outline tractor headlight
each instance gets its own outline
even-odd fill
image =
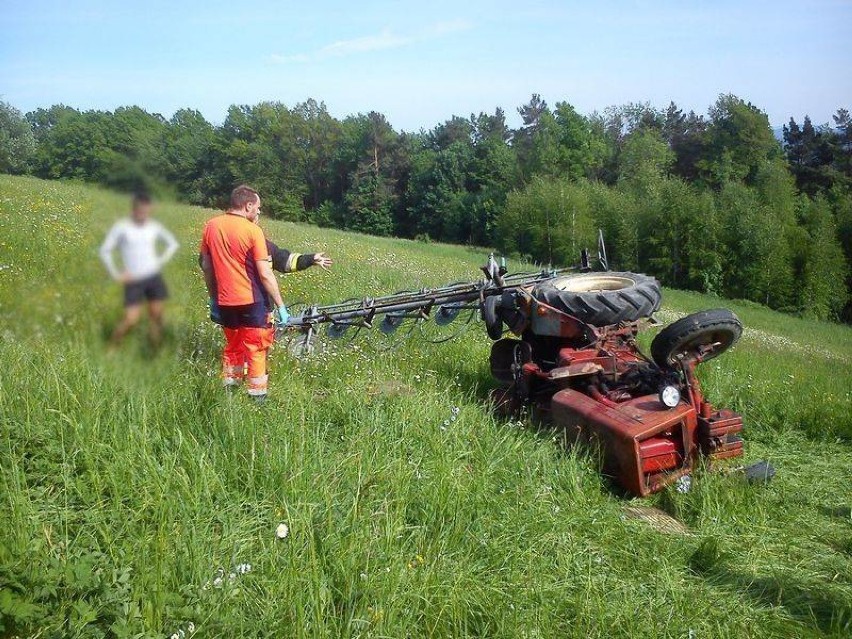
[[[659,392],[659,399],[667,408],[674,408],[680,402],[681,396],[679,389],[675,386],[671,385],[667,385]]]

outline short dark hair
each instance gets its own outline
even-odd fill
[[[236,187],[232,192],[230,198],[230,205],[233,210],[239,210],[244,208],[247,204],[255,202],[259,199],[259,195],[257,191],[248,185],[243,184]]]
[[[136,207],[140,205],[145,205],[151,203],[151,198],[149,194],[145,192],[135,192],[132,198],[132,207]]]

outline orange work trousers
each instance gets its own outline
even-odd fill
[[[266,396],[268,384],[267,361],[267,353],[274,341],[275,329],[271,327],[267,328],[247,327],[231,328],[223,327],[226,343],[223,353],[222,361],[223,365],[223,381],[226,386],[238,385],[247,375],[249,396]]]

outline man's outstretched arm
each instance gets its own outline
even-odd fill
[[[266,242],[268,251],[272,258],[272,266],[274,270],[284,273],[294,272],[304,270],[312,266],[317,265],[324,269],[329,267],[334,263],[324,252],[304,254],[294,253],[279,247],[267,239]]]

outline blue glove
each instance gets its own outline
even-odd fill
[[[286,305],[282,304],[273,311],[273,322],[277,325],[282,325],[286,324],[290,316]]]
[[[221,313],[220,308],[217,301],[211,298],[209,301],[210,319],[213,322],[221,325],[222,321]]]

